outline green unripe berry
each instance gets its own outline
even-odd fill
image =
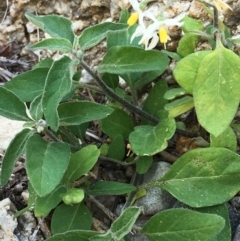
[[[72,203],[72,199],[71,194],[70,196],[67,192],[66,194],[62,196],[62,198],[63,202],[67,205],[71,205]]]

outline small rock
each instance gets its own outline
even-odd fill
[[[144,209],[144,215],[153,215],[161,211],[169,208],[172,207],[176,199],[166,191],[161,189],[157,187],[147,188],[147,195],[137,200],[135,204],[133,205],[142,206]],[[157,180],[164,176],[164,175],[169,169],[171,165],[169,163],[161,161],[162,162],[155,162],[148,171],[144,175],[143,179],[143,183],[146,183]]]

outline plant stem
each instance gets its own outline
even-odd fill
[[[111,162],[124,166],[132,165],[136,163],[137,162],[137,158],[136,157],[133,161],[129,162],[125,162],[114,159],[107,157],[103,156],[99,156],[98,160],[99,158],[99,160],[104,162],[106,161]]]
[[[83,68],[88,72],[99,85],[107,95],[114,99],[116,101],[120,103],[131,111],[148,120],[155,124],[159,124],[159,120],[155,117],[142,110],[134,105],[123,99],[112,91],[101,79],[101,78],[96,75],[87,64],[84,60],[79,60],[81,61],[80,63]]]

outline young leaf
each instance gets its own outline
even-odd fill
[[[43,115],[42,100],[41,102],[42,98],[42,95],[37,96],[32,102],[31,102],[29,111],[31,116],[34,120],[38,120],[42,119]]]
[[[228,149],[234,152],[236,152],[237,148],[237,139],[235,134],[231,127],[228,127],[225,131],[218,136],[216,138],[215,136],[211,134],[210,137],[211,142],[210,146],[213,147],[223,147]]]
[[[202,60],[209,54],[213,51],[201,51],[191,54],[179,61],[173,72],[174,77],[178,84],[189,93],[192,94],[193,91],[193,87],[197,76],[198,70]]]
[[[115,138],[118,134],[122,135],[124,139],[128,138],[128,134],[129,135],[132,130],[133,132],[134,124],[132,118],[126,114],[127,113],[120,109],[115,109],[113,113],[105,118],[106,119],[102,119],[100,123],[102,128],[104,132],[112,138]]]
[[[55,131],[57,131],[59,124],[59,119],[58,115],[57,110],[58,105],[62,98],[71,91],[73,71],[73,69],[76,64],[76,62],[65,56],[60,59],[54,62],[50,69],[47,77],[42,100],[42,104],[45,118],[49,126]]]
[[[29,102],[33,101],[36,97],[42,94],[45,83],[49,69],[50,68],[38,68],[26,72],[19,75],[15,77],[10,81],[6,83],[4,87],[9,90],[11,91],[16,95],[24,102]]]
[[[108,181],[99,181],[90,188],[87,192],[90,195],[120,195],[132,192],[133,191],[136,189],[133,185],[129,184],[116,182]]]
[[[239,56],[224,47],[219,40],[216,49],[202,60],[194,86],[193,93],[194,101],[198,119],[201,125],[209,132],[215,136],[217,136],[223,132],[230,124],[238,108],[240,97],[239,98],[240,80],[240,61]]]
[[[24,121],[29,121],[30,119],[28,116],[26,112],[26,107],[24,103],[12,92],[3,87],[0,87],[0,97],[1,95],[0,102],[0,115],[13,120]]]
[[[239,191],[240,174],[240,165],[239,167],[240,156],[230,150],[223,148],[216,148],[212,147],[210,148],[201,148],[189,151],[180,157],[171,167],[167,174],[156,183],[156,185],[166,190],[182,202],[192,207],[200,207],[216,205],[223,203],[229,200]]]
[[[113,109],[107,106],[102,105],[85,101],[79,101],[77,102],[72,102],[64,103],[59,105],[57,110],[59,116],[60,126],[65,126],[78,125],[95,120],[100,120],[106,117],[112,113]]]
[[[188,96],[184,96],[184,97],[177,99],[165,105],[165,111],[166,109],[169,113],[169,116],[174,118],[188,111],[194,107],[194,102],[192,97]]]
[[[138,160],[137,159],[136,168],[136,172],[139,174],[143,174],[148,171],[148,170],[151,166],[153,161],[153,157],[151,156],[140,156]]]
[[[187,92],[182,88],[171,88],[173,89],[169,89],[164,95],[164,98],[167,100],[172,100],[176,98],[187,94]]]
[[[180,208],[182,209],[175,209],[165,210],[153,216],[145,225],[141,231],[144,234],[148,237],[149,241],[154,241],[158,240],[165,241],[173,240],[182,241],[189,241],[187,240],[196,241],[208,241],[215,237],[224,227],[224,219],[217,215],[209,214],[205,214],[190,210]]]
[[[117,74],[122,74],[136,72],[145,72],[152,71],[156,70],[162,72],[168,67],[169,61],[168,57],[164,54],[158,51],[154,50],[145,51],[145,50],[138,47],[128,46],[115,46],[110,49],[104,57],[102,62],[98,68],[98,72],[103,73],[105,72]]]
[[[90,212],[86,206],[85,207],[84,203],[79,203],[81,204],[76,204],[71,206],[69,205],[62,204],[56,208],[53,214],[51,222],[51,230],[54,235],[67,232],[67,231],[76,230],[89,230],[91,226],[92,222],[92,217]]]
[[[1,186],[4,186],[8,181],[9,177],[10,177],[15,164],[18,159],[24,151],[26,142],[27,142],[28,138],[34,134],[34,133],[32,130],[28,129],[24,129],[16,135],[9,145],[7,150],[4,156],[2,161],[1,176]]]
[[[180,40],[177,49],[177,53],[183,57],[185,57],[190,54],[193,53],[196,47],[196,44],[199,38],[199,37],[191,33],[186,33]]]
[[[63,38],[51,38],[49,39],[45,39],[29,47],[30,50],[34,50],[45,49],[53,51],[69,52],[71,52],[73,47],[71,42],[67,39]]]
[[[64,143],[48,142],[43,140],[40,136],[34,135],[29,138],[26,145],[26,168],[29,180],[33,187],[36,192],[40,197],[45,196],[54,190],[60,182],[68,166],[70,157],[70,149],[68,144]]]
[[[56,207],[62,200],[62,196],[66,191],[66,187],[62,186],[58,186],[54,191],[47,195],[43,197],[41,197],[37,196],[35,202],[34,209],[34,213],[36,217],[46,217],[52,209]]]
[[[109,158],[112,158],[120,161],[124,158],[125,154],[125,145],[123,137],[121,135],[117,135],[112,141],[109,146],[108,155]]]
[[[182,29],[185,33],[190,31],[194,31],[203,29],[204,27],[203,22],[201,20],[197,20],[187,16],[185,16],[183,20],[184,24],[183,23]]]
[[[85,50],[90,48],[96,45],[104,39],[107,35],[109,31],[114,31],[122,29],[127,29],[128,25],[126,24],[116,23],[110,22],[106,22],[88,28],[84,30],[79,38],[79,45],[80,45],[82,50]]]
[[[35,16],[31,13],[30,12],[26,12],[25,14],[26,18],[52,37],[68,39],[72,44],[74,41],[75,36],[74,34],[72,26],[72,22],[68,19],[64,17],[55,15],[39,16]]]
[[[124,211],[117,220],[115,220],[112,224],[110,231],[112,235],[113,240],[117,241],[121,241],[122,238],[130,232],[133,226],[136,221],[142,210],[142,208],[140,207],[130,206],[132,207],[129,207],[125,210]]]
[[[97,161],[100,154],[100,150],[94,145],[89,145],[72,154],[71,157],[69,164],[64,176],[63,181],[64,182],[71,182],[76,180],[91,170]]]
[[[167,147],[168,143],[167,144],[168,139],[170,139],[174,133],[176,128],[175,120],[169,117],[168,118],[168,113],[164,111],[164,113],[162,110],[160,119],[161,119],[160,123],[158,125],[154,126],[143,125],[135,127],[133,132],[130,134],[129,139],[133,152],[141,156],[150,156],[155,154],[163,150]]]
[[[45,240],[48,241],[60,241],[58,240],[65,241],[89,241],[91,237],[95,236],[100,233],[88,230],[77,230],[75,231],[69,231],[62,233],[57,234]]]

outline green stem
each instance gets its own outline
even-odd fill
[[[136,157],[133,161],[129,162],[125,162],[114,159],[107,157],[103,156],[99,156],[99,157],[98,159],[103,162],[112,162],[123,166],[127,166],[135,164],[137,162],[137,158]]]

